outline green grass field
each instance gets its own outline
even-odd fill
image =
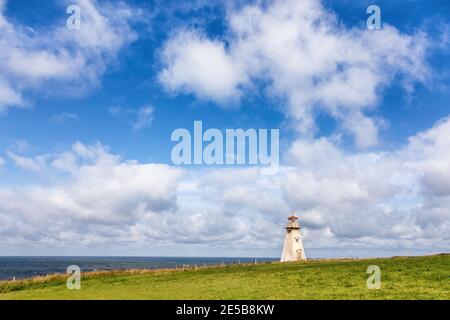
[[[85,274],[81,281],[81,290],[70,290],[66,288],[66,275],[56,275],[13,282],[0,282],[0,299],[450,299],[450,254],[420,257],[402,257],[360,260],[323,260],[300,263],[265,263],[254,265],[241,265],[184,270],[139,271],[135,270]],[[381,269],[381,290],[371,290],[367,289],[367,269],[368,265],[378,265]]]

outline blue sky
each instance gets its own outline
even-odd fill
[[[98,254],[102,252],[117,254],[217,255],[218,247],[227,255],[277,256],[281,242],[283,221],[291,209],[304,213],[305,249],[315,256],[337,256],[448,251],[450,219],[446,210],[450,195],[445,181],[434,181],[450,172],[447,153],[439,154],[447,143],[446,131],[449,112],[450,28],[450,4],[446,1],[375,1],[382,11],[382,30],[366,30],[368,1],[305,1],[304,7],[293,2],[170,2],[126,1],[117,5],[105,1],[0,1],[0,45],[4,62],[0,66],[0,183],[4,205],[0,207],[6,227],[0,230],[0,254]],[[179,128],[192,128],[194,120],[201,120],[206,128],[280,128],[282,173],[268,182],[253,172],[253,168],[175,167],[170,160],[172,130]],[[99,188],[115,184],[114,175],[125,166],[133,167],[123,175],[147,175],[152,182],[156,171],[168,172],[153,183],[102,190],[98,196],[128,195],[121,202],[102,205],[90,204],[76,188],[91,186],[83,175],[90,170]],[[195,226],[183,236],[167,239],[160,235],[172,218]],[[65,30],[66,7],[73,2],[81,6],[81,30]],[[395,216],[393,226],[380,227],[383,209]],[[29,225],[30,221],[54,220],[54,214],[66,222]],[[330,190],[342,189],[350,196],[330,195],[331,201],[323,200]],[[274,200],[261,209],[256,203],[262,195]],[[31,218],[21,202],[38,208]],[[256,28],[246,18],[246,12],[254,13]],[[59,166],[64,155],[76,162]],[[106,212],[104,218],[89,216],[98,210]],[[118,225],[113,233],[106,232],[110,225]],[[298,32],[299,43],[288,34]],[[385,186],[379,180],[396,179]],[[83,229],[83,223],[93,223],[88,230]],[[267,230],[269,239],[259,242]],[[364,220],[375,225],[367,229]],[[248,174],[248,182],[238,179]],[[140,118],[144,109],[150,113]],[[142,205],[150,211],[141,213]],[[251,223],[260,224],[254,231]],[[434,146],[436,151],[424,152]]]
[[[192,11],[185,8],[178,9],[176,4],[165,12],[158,12],[162,9],[157,5],[152,5],[132,1],[129,5],[142,6],[150,11],[145,13],[153,18],[137,23],[136,29],[139,34],[139,39],[118,55],[118,61],[102,76],[100,86],[79,97],[58,96],[50,93],[50,96],[32,92],[29,98],[33,100],[30,112],[21,110],[8,110],[8,116],[1,119],[2,123],[2,149],[8,149],[20,137],[44,150],[53,151],[70,146],[76,139],[88,143],[99,141],[108,145],[116,152],[126,157],[143,161],[170,162],[170,135],[173,130],[180,127],[192,127],[193,121],[201,118],[208,126],[217,128],[234,127],[278,127],[284,116],[272,111],[273,107],[268,104],[263,97],[256,96],[225,109],[214,107],[211,102],[198,101],[191,95],[176,95],[167,93],[158,82],[157,77],[160,66],[158,62],[158,51],[169,35],[167,28],[176,27],[167,22],[167,17],[180,16],[196,21],[203,12],[218,11],[214,16],[213,21],[203,21],[207,30],[214,30],[213,34],[225,32],[218,19],[224,15],[224,9],[208,9]],[[7,13],[23,22],[30,20],[29,24],[33,28],[44,28],[48,25],[47,20],[34,10],[23,10],[24,5],[19,2],[9,4]],[[132,112],[146,105],[153,106],[155,119],[152,125],[136,132],[130,123],[134,120]],[[42,6],[43,15],[51,15],[48,19],[54,23],[64,21],[65,17],[60,14],[66,6],[51,3],[51,10]],[[63,123],[52,121],[54,117],[65,113],[77,115],[78,119],[68,119]],[[128,115],[117,117],[112,116],[109,110],[116,107],[126,109]],[[154,9],[156,17],[152,17]]]
[[[143,161],[170,162],[170,145],[167,141],[173,129],[180,127],[192,127],[193,120],[202,119],[206,125],[216,128],[235,127],[253,128],[264,127],[283,127],[284,116],[276,111],[278,102],[260,92],[254,94],[237,103],[231,103],[230,108],[216,108],[208,101],[199,101],[190,94],[176,95],[167,93],[158,82],[157,75],[160,68],[158,61],[158,50],[169,36],[168,28],[176,28],[180,21],[168,22],[167,18],[184,16],[183,23],[189,25],[199,23],[212,38],[225,33],[223,20],[226,9],[220,6],[197,10],[177,7],[176,3],[172,4],[173,8],[161,13],[158,5],[131,1],[130,5],[142,7],[149,11],[152,18],[135,24],[139,39],[119,54],[117,62],[102,76],[100,85],[88,93],[78,97],[33,91],[27,95],[31,105],[29,110],[13,109],[1,117],[0,147],[4,150],[11,148],[17,139],[24,139],[42,152],[59,150],[69,147],[76,139],[88,143],[100,141],[111,147],[113,151],[126,157]],[[434,122],[447,115],[447,105],[450,93],[445,89],[427,88],[419,84],[409,98],[394,82],[384,93],[382,102],[374,113],[378,116],[389,120],[393,123],[388,129],[382,132],[385,146],[394,147],[405,143],[405,139],[417,132],[432,126]],[[437,23],[444,23],[450,8],[444,1],[432,1],[426,4],[419,1],[396,1],[394,5],[387,2],[378,2],[383,8],[383,22],[388,23],[405,32],[411,32],[424,26],[431,36],[438,40],[441,31]],[[43,30],[65,22],[65,6],[54,2],[38,5],[17,1],[7,3],[6,17],[37,30]],[[326,6],[336,11],[341,21],[350,27],[365,25],[367,1],[347,1],[339,5],[328,2]],[[155,107],[155,119],[150,127],[134,132],[130,124],[134,116],[112,117],[108,109],[115,107],[137,110],[146,104]],[[434,71],[445,83],[445,72],[449,67],[448,51],[433,52],[431,60]],[[333,133],[335,122],[324,114],[318,117],[318,136]],[[78,119],[65,119],[64,124],[51,119],[65,113],[77,115]],[[210,18],[198,17],[205,12],[211,14]],[[289,134],[284,129],[283,136]]]

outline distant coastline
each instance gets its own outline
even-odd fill
[[[66,257],[58,256],[0,256],[0,281],[17,279],[22,279],[55,274],[65,274],[68,266],[75,265],[79,266],[82,272],[140,269],[143,270],[168,269],[173,269],[185,267],[205,266],[209,266],[225,264],[253,263],[256,259],[257,262],[276,261],[280,258],[250,257],[125,257],[71,256]]]

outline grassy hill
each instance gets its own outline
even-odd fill
[[[67,290],[65,275],[55,275],[12,282],[0,282],[0,299],[450,299],[450,255],[439,255],[419,257],[403,257],[357,260],[322,260],[299,263],[266,263],[254,265],[238,265],[190,270],[178,270],[142,271],[136,270],[89,273],[84,274],[81,283],[81,290]],[[369,276],[366,272],[369,265],[378,265],[381,269],[381,290],[368,290],[366,283]]]

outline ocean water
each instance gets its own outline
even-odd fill
[[[0,257],[0,280],[17,279],[57,273],[65,273],[69,265],[76,265],[80,267],[82,272],[101,270],[126,269],[152,269],[173,268],[185,265],[193,266],[196,264],[200,266],[205,264],[210,265],[229,264],[245,263],[254,262],[255,258],[206,257],[40,257],[32,257],[23,256],[19,257]],[[275,261],[278,259],[272,258],[256,258],[258,262]]]

